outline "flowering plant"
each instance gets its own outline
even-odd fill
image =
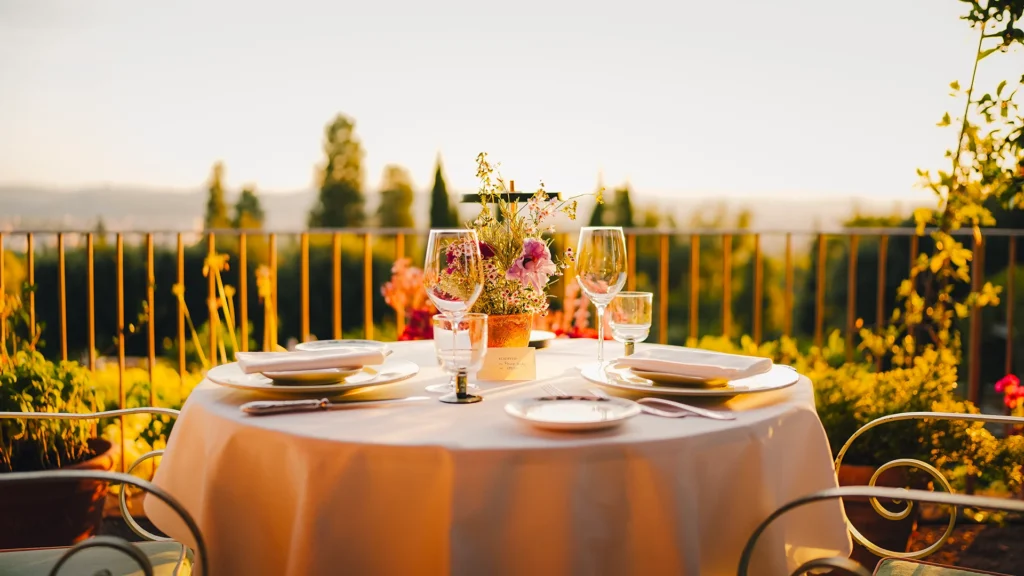
[[[491,315],[546,314],[549,305],[546,290],[551,281],[562,274],[573,257],[571,249],[567,249],[564,258],[558,261],[553,258],[548,240],[542,236],[555,230],[547,221],[559,213],[575,221],[577,206],[576,197],[563,200],[549,196],[542,182],[539,188],[525,204],[508,199],[509,190],[496,168],[490,164],[485,153],[477,155],[477,176],[480,181],[479,191],[481,211],[470,227],[477,233],[482,261],[484,285],[472,311]],[[447,293],[454,294],[464,293],[469,282],[469,272],[451,264],[440,280]],[[448,248],[449,263],[456,261],[462,246],[454,245]],[[601,193],[597,192],[598,202],[602,202]]]
[[[407,322],[403,331],[399,336],[400,341],[432,339],[433,335],[431,317],[438,312],[423,290],[423,271],[417,267],[411,266],[410,258],[404,258],[395,262],[392,268],[392,277],[381,289],[385,302],[395,310],[396,314],[407,316]]]
[[[1012,415],[1024,416],[1024,386],[1022,386],[1018,377],[1012,374],[1009,374],[996,382],[995,387],[996,392],[1002,393],[1004,398],[1005,405]]]

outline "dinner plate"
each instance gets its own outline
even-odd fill
[[[335,384],[363,370],[363,368],[331,368],[327,369],[320,369],[296,371],[272,371],[262,372],[263,376],[271,379],[276,385],[320,385]]]
[[[769,372],[740,379],[729,381],[726,385],[718,387],[692,386],[672,386],[657,384],[648,379],[639,376],[629,369],[616,366],[611,366],[606,374],[596,362],[582,366],[581,374],[585,379],[603,386],[624,390],[666,395],[678,396],[730,397],[742,394],[760,393],[783,389],[793,385],[799,380],[800,375],[791,367],[783,365],[774,365]]]
[[[286,385],[274,384],[273,380],[261,374],[244,374],[236,363],[232,363],[216,366],[207,372],[206,378],[216,384],[228,387],[277,396],[319,394],[335,395],[361,388],[389,384],[410,378],[419,372],[419,368],[415,363],[405,360],[396,360],[388,359],[381,365],[365,367],[335,383],[329,384],[290,384]]]
[[[529,346],[540,349],[545,347],[553,340],[557,338],[556,334],[554,332],[541,330],[532,330],[530,334]]]
[[[601,399],[594,397],[573,397],[569,398],[551,397],[518,399],[505,405],[505,411],[510,415],[541,429],[563,431],[578,431],[601,430],[621,425],[624,421],[637,415],[641,412],[639,405],[634,402],[620,398]]]
[[[314,351],[333,350],[341,348],[369,348],[383,350],[390,349],[386,343],[371,340],[357,339],[333,339],[331,340],[321,340],[305,342],[296,345],[294,349],[304,351]]]

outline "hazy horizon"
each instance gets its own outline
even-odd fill
[[[742,1],[710,6],[704,2],[579,5],[563,0],[492,6],[469,2],[340,4],[314,0],[267,7],[234,0],[157,5],[115,1],[41,3],[16,0],[0,3],[0,138],[0,185],[68,190],[118,188],[194,191],[201,188],[214,161],[224,161],[229,190],[253,183],[263,195],[312,190],[324,124],[338,111],[353,117],[365,150],[365,191],[377,190],[384,165],[394,162],[409,169],[418,192],[431,186],[435,156],[441,154],[450,191],[475,190],[474,155],[486,150],[520,190],[531,190],[541,178],[551,190],[592,192],[601,173],[608,189],[627,182],[643,197],[765,199],[773,197],[928,201],[930,193],[915,189],[917,167],[938,168],[955,136],[934,126],[943,113],[961,106],[947,95],[950,80],[968,81],[977,33],[959,18],[964,4],[951,0],[875,0],[848,5],[808,0]],[[979,91],[1024,69],[1020,50],[987,58],[979,71]]]

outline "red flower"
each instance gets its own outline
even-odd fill
[[[1015,389],[1020,386],[1020,381],[1018,377],[1012,374],[1010,374],[1003,377],[1003,378],[996,382],[995,387],[996,392],[1004,392],[1009,386]]]

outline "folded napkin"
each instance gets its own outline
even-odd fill
[[[350,348],[319,351],[265,352],[238,352],[235,356],[242,371],[247,374],[278,371],[294,371],[339,368],[359,368],[369,365],[378,365],[384,363],[385,357],[384,351],[364,348]]]
[[[703,380],[737,380],[770,371],[773,364],[771,359],[714,352],[690,348],[676,347],[661,347],[646,349],[618,360],[619,364],[632,368]]]

